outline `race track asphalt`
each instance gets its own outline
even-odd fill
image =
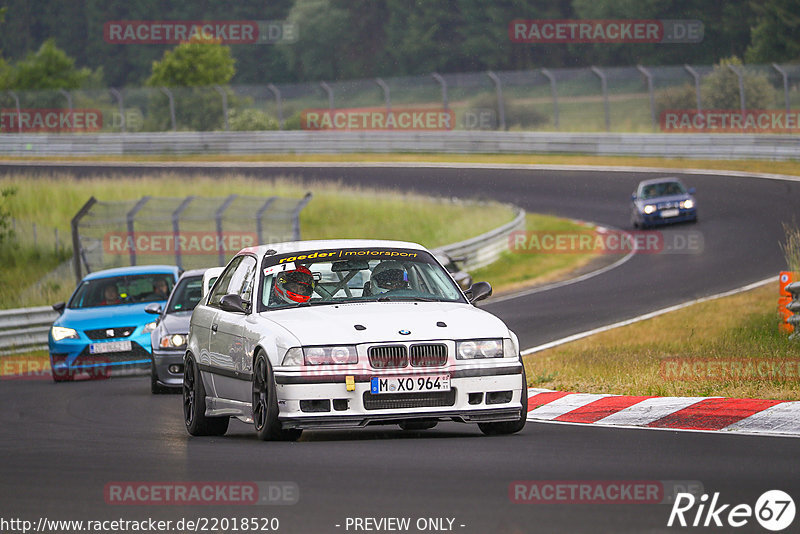
[[[309,432],[297,443],[259,443],[248,426],[234,421],[226,437],[190,438],[183,428],[179,395],[151,396],[147,379],[138,377],[57,385],[45,380],[0,381],[0,519],[171,519],[207,517],[279,517],[281,532],[316,533],[357,531],[346,527],[347,517],[411,517],[413,533],[417,518],[438,517],[454,518],[453,531],[466,533],[575,532],[668,532],[669,504],[514,504],[509,497],[509,486],[518,480],[603,481],[700,481],[708,494],[719,492],[722,503],[754,505],[758,496],[768,489],[782,489],[800,501],[800,470],[796,464],[800,445],[797,439],[529,423],[519,435],[486,438],[474,427],[447,423],[425,433],[378,427],[352,432]],[[710,175],[686,176],[685,183],[696,188],[701,222],[663,230],[666,234],[701,232],[704,246],[701,254],[638,254],[617,268],[583,282],[484,306],[504,319],[519,335],[524,348],[690,299],[723,291],[775,275],[783,267],[781,222],[790,222],[799,209],[800,183]],[[629,195],[641,176],[632,172],[606,172],[422,168],[230,167],[225,168],[266,178],[289,174],[300,180],[338,180],[346,184],[412,190],[434,195],[493,199],[515,203],[524,209],[589,220],[615,227],[627,227]],[[160,506],[107,504],[103,494],[107,484],[126,481],[288,481],[298,484],[300,502],[285,506]],[[70,169],[81,177],[110,170],[77,166]],[[178,172],[209,174],[209,169],[184,168]],[[741,531],[761,531],[753,518]],[[120,174],[142,172],[119,167]],[[3,165],[0,173],[13,170],[13,165]]]

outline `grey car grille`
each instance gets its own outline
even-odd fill
[[[415,393],[385,394],[373,394],[369,392],[364,392],[363,397],[363,402],[365,410],[394,409],[400,409],[454,406],[456,397],[456,389],[451,389],[450,391]]]
[[[383,345],[370,347],[368,351],[369,360],[372,367],[377,369],[400,368],[406,367],[409,363],[407,349],[405,345]]]
[[[448,357],[446,344],[420,344],[418,345],[412,345],[410,349],[410,357],[411,365],[415,367],[436,367],[446,365]]]

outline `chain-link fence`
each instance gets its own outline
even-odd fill
[[[301,198],[229,196],[221,198],[209,198],[190,196],[179,198],[169,198],[145,196],[137,200],[110,202],[101,202],[92,197],[72,219],[72,232],[75,276],[79,281],[84,273],[116,267],[150,264],[173,264],[185,269],[200,268],[225,265],[230,258],[241,249],[262,244],[300,239],[299,213],[311,199],[311,192]]]
[[[800,65],[732,65],[702,65],[569,68],[520,71],[458,73],[331,82],[183,88],[138,88],[68,91],[8,91],[0,94],[2,113],[1,133],[48,132],[258,131],[304,129],[303,113],[308,110],[375,109],[440,109],[452,111],[454,122],[449,129],[467,130],[588,131],[646,132],[663,129],[662,114],[667,110],[789,110],[800,105]]]
[[[22,247],[43,250],[48,250],[57,253],[68,250],[70,239],[69,233],[55,228],[44,226],[35,222],[18,220],[14,218],[10,218],[8,226],[9,234],[9,240],[14,243]]]

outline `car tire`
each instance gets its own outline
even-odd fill
[[[173,390],[162,385],[158,381],[158,377],[155,368],[155,364],[151,361],[151,371],[150,375],[151,391],[152,394],[164,394],[171,393]]]
[[[194,359],[191,355],[187,355],[184,366],[183,395],[184,420],[187,431],[194,436],[220,436],[226,433],[229,423],[230,417],[207,417],[205,413],[206,405],[205,400],[206,396],[200,372]]]
[[[398,425],[402,430],[409,431],[418,431],[431,429],[437,426],[438,421],[434,420],[411,420],[407,421],[401,421]]]
[[[525,426],[527,419],[527,381],[525,369],[523,363],[522,374],[522,406],[520,418],[515,421],[507,421],[488,423],[478,423],[480,430],[486,435],[506,435],[515,433],[521,431]]]
[[[258,352],[253,368],[252,395],[253,422],[258,438],[263,441],[296,441],[302,433],[302,429],[283,429],[278,417],[279,410],[278,408],[276,387],[272,370],[270,363],[263,352]]]

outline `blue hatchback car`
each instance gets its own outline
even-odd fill
[[[687,189],[678,178],[659,178],[641,181],[631,198],[631,223],[634,228],[646,228],[654,226],[680,222],[697,222],[697,203],[694,197],[694,188]]]
[[[48,341],[53,379],[57,382],[71,380],[77,376],[87,374],[91,377],[105,377],[116,371],[149,370],[151,362],[151,332],[156,326],[152,315],[145,312],[145,307],[154,301],[164,305],[179,275],[178,266],[148,265],[112,269],[91,273],[82,280],[67,303],[58,303],[52,307],[61,314],[51,327]]]

